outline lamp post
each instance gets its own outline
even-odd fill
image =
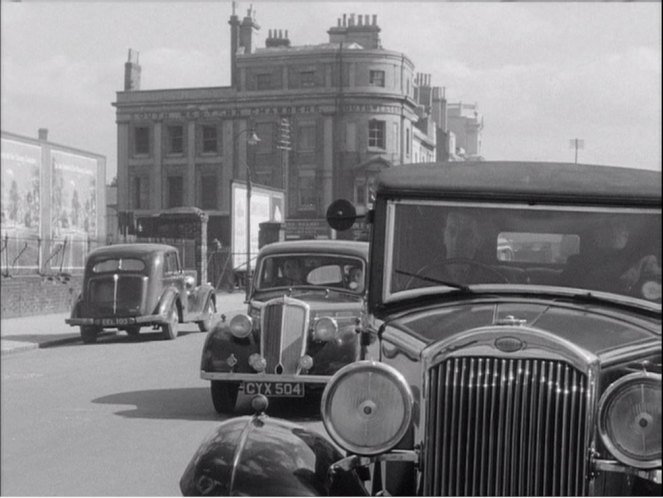
[[[250,291],[250,286],[251,282],[250,275],[251,247],[251,193],[252,187],[251,168],[246,160],[244,163],[247,175],[246,198],[246,209],[245,213],[246,219],[246,266],[245,285],[246,299],[248,302]],[[247,139],[247,144],[252,146],[258,144],[261,140],[257,135],[253,128],[246,128],[238,133],[235,137],[235,142],[245,133],[250,133],[250,135]],[[239,153],[237,157],[239,158]]]

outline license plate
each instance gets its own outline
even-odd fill
[[[135,321],[131,318],[108,318],[104,319],[101,319],[101,325],[104,326],[120,326],[132,324]]]
[[[303,383],[283,382],[243,382],[243,389],[245,395],[254,395],[261,394],[270,397],[304,397],[305,391],[305,387]]]

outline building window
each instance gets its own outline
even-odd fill
[[[314,124],[306,124],[298,127],[297,145],[297,149],[301,151],[308,150],[315,150],[316,134],[316,128]]]
[[[201,175],[201,209],[217,209],[217,180],[216,175],[212,174]]]
[[[182,125],[171,125],[167,127],[167,135],[168,133],[167,142],[167,152],[170,154],[180,154],[184,152],[184,130]]]
[[[406,129],[406,138],[405,143],[406,151],[406,156],[409,157],[410,153],[410,129]]]
[[[134,155],[149,155],[150,152],[149,127],[145,126],[138,126],[134,128]]]
[[[272,74],[268,73],[262,74],[256,74],[256,90],[266,90],[271,89]]]
[[[168,196],[166,204],[168,208],[177,207],[183,206],[183,176],[169,176],[167,179],[167,194]]]
[[[131,209],[145,209],[149,208],[149,188],[148,177],[144,176],[133,176],[130,185],[130,189]]]
[[[366,183],[364,178],[358,178],[355,182],[355,198],[354,200],[356,205],[361,206],[366,206]]]
[[[369,76],[369,82],[371,86],[385,87],[385,72],[378,70],[371,70]]]
[[[352,122],[348,122],[346,126],[346,151],[351,152],[355,152],[357,149],[357,128],[356,123]]]
[[[274,145],[274,123],[268,122],[258,123],[255,126],[255,131],[260,140],[257,145],[247,145],[247,154],[252,154],[254,150],[261,153],[272,152]]]
[[[385,122],[377,120],[369,120],[369,133],[368,146],[378,148],[385,149]]]
[[[318,194],[316,190],[316,181],[315,172],[309,171],[299,172],[298,183],[298,208],[301,210],[315,210]]]
[[[304,88],[305,87],[312,87],[316,86],[315,71],[301,71],[300,74],[300,86]]]
[[[213,125],[202,125],[201,129],[202,151],[204,153],[219,153],[218,138],[218,133],[217,126]]]

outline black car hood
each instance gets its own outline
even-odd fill
[[[387,319],[388,325],[406,331],[427,345],[444,340],[462,332],[482,327],[506,325],[521,325],[546,331],[575,344],[582,349],[600,355],[627,345],[661,340],[661,316],[654,317],[629,310],[604,306],[595,303],[585,304],[561,300],[487,296],[479,298],[461,300],[441,305],[431,305]]]

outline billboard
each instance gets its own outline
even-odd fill
[[[251,190],[250,213],[250,248],[251,262],[249,268],[252,269],[259,250],[259,224],[265,222],[284,222],[284,191],[267,187],[252,185]],[[246,222],[247,218],[247,185],[243,182],[232,181],[231,186],[231,238],[233,257],[233,269],[246,270],[247,244]]]
[[[98,234],[97,227],[97,160],[76,154],[53,150],[51,154],[52,176],[51,201],[51,238],[54,244],[67,244],[66,259],[63,266],[67,268],[82,268],[87,250],[88,239],[96,239]]]
[[[42,193],[41,166],[41,147],[9,139],[1,138],[1,175],[0,179],[1,199],[1,221],[0,226],[3,245],[3,255],[2,266],[19,269],[28,268],[38,268],[39,263],[38,244],[30,241],[39,239],[41,223],[41,197]]]

